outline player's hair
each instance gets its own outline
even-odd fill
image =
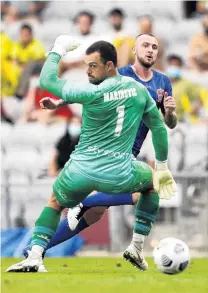
[[[111,10],[110,11],[108,14],[108,16],[119,16],[123,18],[125,16],[123,10],[119,8],[115,8]]]
[[[172,54],[167,56],[167,61],[170,62],[175,60],[178,61],[180,66],[183,66],[184,63],[183,60],[179,55],[175,54]]]
[[[111,43],[104,41],[98,41],[94,43],[86,50],[86,55],[89,55],[95,52],[97,52],[100,54],[103,64],[105,64],[109,61],[112,61],[115,67],[117,67],[117,53],[115,48]]]
[[[135,39],[136,39],[143,35],[146,35],[156,38],[153,34],[146,33],[142,33],[138,35],[137,35]]]
[[[27,30],[31,33],[33,32],[32,27],[31,25],[27,24],[22,24],[20,28],[20,30],[26,29]]]
[[[90,20],[90,21],[92,25],[95,19],[95,17],[91,12],[83,10],[84,11],[80,11],[76,16],[75,15],[74,22],[78,22],[77,21],[80,16],[87,16]]]

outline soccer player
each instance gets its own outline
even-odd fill
[[[151,68],[157,59],[158,51],[158,43],[156,39],[153,35],[145,34],[141,34],[136,37],[135,45],[133,49],[135,56],[135,61],[133,65],[129,65],[118,69],[120,75],[132,77],[137,81],[143,84],[147,89],[151,96],[156,102],[158,109],[160,109],[163,115],[165,123],[171,129],[175,127],[177,123],[177,118],[175,110],[176,106],[175,100],[172,96],[172,87],[169,78],[165,75]],[[87,224],[92,224],[98,221],[102,216],[108,206],[125,205],[137,204],[139,194],[123,194],[119,197],[115,197],[108,194],[102,194],[98,193],[88,197],[83,202],[73,209],[69,210],[68,215],[69,223],[69,227],[74,230],[82,216],[84,215]],[[136,158],[140,152],[143,143],[149,131],[148,127],[142,122],[141,122],[137,132],[136,138],[133,146],[132,153]],[[63,228],[60,232],[63,238],[67,233],[63,233]],[[86,215],[85,212],[91,208],[98,206],[90,210]]]
[[[158,42],[154,36],[146,34],[137,36],[133,51],[135,55],[135,60],[134,64],[118,69],[120,75],[132,77],[137,81],[143,84],[147,89],[151,96],[156,102],[157,106],[161,111],[164,117],[164,121],[169,128],[174,128],[177,123],[177,119],[175,111],[176,107],[175,101],[172,95],[172,89],[170,81],[167,76],[153,69],[152,68],[157,58],[158,50]],[[100,220],[108,206],[125,205],[134,205],[138,203],[139,193],[120,194],[119,196],[98,192],[85,198],[83,202],[74,208],[69,210],[68,215],[68,220],[66,219],[61,222],[55,234],[48,245],[46,249],[47,250],[56,245],[69,239],[97,221]],[[142,122],[141,122],[137,132],[136,138],[132,150],[134,156],[136,157],[139,153],[143,143],[149,130],[147,126]],[[61,99],[59,104],[53,103],[52,100],[49,109],[55,109],[60,106],[63,102]],[[27,257],[27,251],[31,247],[27,247],[24,251],[24,255]]]
[[[73,208],[94,190],[115,194],[134,192],[142,192],[136,208],[137,217],[132,242],[123,254],[125,258],[142,270],[146,270],[148,266],[143,256],[144,234],[139,232],[149,231],[155,220],[159,204],[159,197],[170,199],[176,190],[175,183],[167,165],[168,149],[167,131],[162,121],[155,103],[144,86],[140,84],[131,78],[118,75],[116,70],[117,56],[114,46],[108,42],[100,41],[93,44],[86,50],[85,62],[90,83],[73,83],[58,78],[58,64],[62,56],[68,51],[77,48],[78,44],[69,36],[59,36],[56,41],[42,70],[40,78],[41,86],[59,97],[66,103],[83,103],[83,119],[82,130],[79,143],[68,162],[56,180],[53,186],[53,192],[47,204],[36,222],[31,244],[32,248],[27,259],[8,268],[7,272],[36,272],[42,263],[42,255],[50,240],[55,233],[60,219],[60,213],[64,207]],[[138,127],[142,119],[151,131],[157,161],[154,177],[151,169],[147,164],[131,159],[131,152]],[[51,99],[42,100],[42,108],[50,108]]]

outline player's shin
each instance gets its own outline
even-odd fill
[[[32,251],[35,251],[35,253],[40,254],[41,257],[44,250],[45,250],[48,244],[55,233],[59,222],[60,220],[60,211],[50,207],[45,207],[37,220],[35,224],[34,232],[33,232],[31,245],[32,247]]]
[[[71,231],[68,225],[68,221],[69,220],[65,219],[62,221],[60,223],[55,234],[50,241],[47,246],[46,249],[47,250],[65,241],[70,239],[77,234],[88,227],[90,227],[89,226],[84,218],[82,218],[77,226],[75,230]]]
[[[159,197],[158,193],[154,192],[144,192],[142,193],[141,193],[140,197],[136,206],[135,213],[135,219],[134,234],[137,234],[145,236],[143,238],[149,234],[154,223],[156,219],[159,208]]]
[[[152,192],[144,192],[140,195],[135,211],[135,223],[133,237],[131,243],[124,253],[124,258],[129,261],[135,266],[139,269],[144,271],[148,269],[148,265],[144,258],[143,253],[143,249],[145,237],[150,233],[152,226],[156,219],[157,214],[159,209],[159,197],[158,193]]]

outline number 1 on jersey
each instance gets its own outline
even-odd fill
[[[115,130],[115,136],[118,136],[116,137],[120,136],[123,126],[124,116],[124,112],[125,106],[118,106],[116,109],[116,111],[118,114],[117,122]]]

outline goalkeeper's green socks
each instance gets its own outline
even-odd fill
[[[60,220],[60,212],[50,207],[45,207],[37,220],[35,224],[34,232],[33,232],[31,245],[33,248],[33,246],[37,249],[39,246],[39,252],[42,253],[45,249],[53,236],[55,233]]]
[[[141,192],[135,211],[135,223],[133,236],[132,243],[134,247],[135,247],[137,251],[142,251],[143,249],[144,241],[146,236],[150,233],[152,226],[156,220],[156,218],[159,208],[159,197],[158,193],[154,192],[143,192],[142,194]]]
[[[152,226],[156,220],[156,218],[159,208],[159,197],[158,193],[154,192],[144,192],[140,195],[135,211],[135,221],[134,232],[138,234],[141,234],[146,236],[150,233]]]

